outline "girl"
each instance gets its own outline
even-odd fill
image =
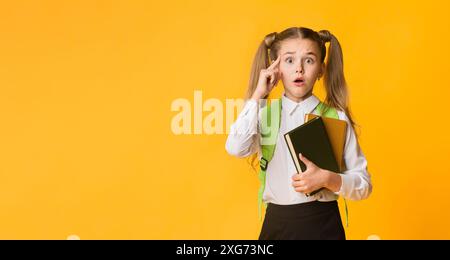
[[[246,97],[246,104],[231,128],[226,144],[226,149],[229,154],[242,158],[253,155],[252,163],[256,157],[260,157],[260,179],[262,183],[261,198],[268,205],[259,239],[346,239],[340,216],[338,205],[336,201],[339,195],[352,200],[366,199],[371,193],[372,187],[366,159],[359,146],[354,129],[355,125],[349,110],[347,88],[343,72],[343,59],[340,45],[336,37],[326,30],[317,32],[307,28],[293,27],[278,33],[274,32],[266,36],[260,45],[255,56]],[[334,110],[335,117],[346,121],[348,126],[343,158],[347,169],[341,174],[322,169],[303,156],[298,156],[308,168],[305,172],[297,173],[283,136],[287,132],[304,123],[305,114],[332,115]],[[280,78],[285,88],[280,102],[281,107],[278,131],[273,146],[264,144],[262,129],[262,112],[267,109],[266,100],[270,92],[277,84]],[[313,94],[314,84],[323,76],[326,90],[326,97],[323,103]],[[330,43],[327,63],[324,62],[326,55],[326,42]],[[305,195],[320,188],[326,188],[312,196]],[[269,67],[269,58],[273,62]]]

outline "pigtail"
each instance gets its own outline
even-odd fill
[[[326,94],[325,103],[335,108],[345,112],[350,122],[353,129],[355,130],[356,124],[352,117],[351,112],[348,105],[349,97],[347,85],[344,74],[343,67],[343,55],[341,46],[339,42],[336,37],[327,30],[322,30],[318,32],[318,33],[323,43],[328,42],[330,43],[329,47],[328,56],[326,63],[326,70],[324,74],[324,83]]]
[[[264,40],[260,44],[255,55],[252,66],[248,88],[245,97],[246,100],[250,99],[256,89],[258,82],[260,73],[262,69],[265,69],[270,66],[269,59],[274,57],[269,57],[269,52],[276,38],[277,34],[276,31],[265,36]],[[258,152],[257,152],[248,157],[248,162],[256,173],[258,172],[258,168],[259,156]],[[271,53],[270,56],[274,56],[274,53]],[[267,96],[263,97],[267,99]]]

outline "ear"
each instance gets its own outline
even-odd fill
[[[323,62],[321,66],[320,72],[319,73],[319,77],[322,77],[324,75],[326,67],[325,64],[325,62]]]

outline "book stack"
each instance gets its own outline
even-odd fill
[[[343,159],[343,155],[345,143],[347,126],[347,122],[345,121],[332,118],[322,117],[312,114],[307,114],[305,117],[305,123],[298,127],[290,131],[284,135],[285,140],[298,173],[306,171],[306,166],[299,158],[300,153],[320,168],[332,171],[338,173],[342,173],[345,169],[345,164]],[[313,195],[321,190],[317,190],[308,195]]]

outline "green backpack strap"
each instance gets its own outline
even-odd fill
[[[330,118],[339,119],[339,117],[336,109],[330,106],[327,106],[325,103],[321,102],[316,106],[315,110],[314,108],[314,113],[316,113],[321,116]]]
[[[274,153],[280,125],[281,120],[281,99],[276,99],[262,109],[261,114],[262,118],[261,125],[261,148],[262,156],[260,159],[260,169],[258,175],[260,186],[258,192],[258,207],[259,217],[262,221],[262,211],[263,207],[266,208],[266,203],[263,203],[263,195],[265,187],[266,172],[268,165],[272,158]]]
[[[336,109],[330,106],[328,106],[322,102],[320,102],[317,106],[314,111],[315,113],[321,116],[330,118],[339,119],[339,117]],[[345,198],[343,198],[344,202],[346,219],[346,224],[347,228],[349,226],[348,217],[348,208],[347,203]]]

